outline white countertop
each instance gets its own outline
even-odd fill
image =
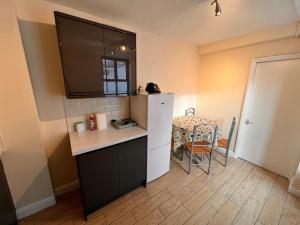
[[[104,130],[86,131],[80,133],[74,132],[70,132],[69,135],[71,146],[72,155],[74,156],[92,151],[120,143],[142,137],[147,135],[147,130],[144,129],[138,126],[130,128],[119,129],[112,127],[110,127]]]

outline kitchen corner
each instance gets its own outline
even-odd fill
[[[174,93],[162,93],[157,85],[150,82],[145,89],[149,95],[143,94],[137,95],[136,44],[136,33],[119,29],[59,12],[54,12],[66,92],[66,96],[63,100],[65,116],[70,139],[72,156],[76,159],[79,180],[85,218],[93,212],[116,199],[142,185],[146,188],[146,184],[168,172],[170,168],[170,147],[174,98]],[[117,129],[111,125],[122,128]]]
[[[128,128],[118,129],[112,125],[111,120],[116,120],[120,121],[126,118],[130,118],[130,96],[114,96],[116,97],[70,99],[64,98],[63,103],[71,147],[71,153],[76,161],[81,193],[84,209],[85,218],[94,211],[134,189],[142,185],[146,186],[147,176],[147,145],[148,133],[146,129],[138,126]],[[93,127],[97,130],[90,130],[90,115],[94,115]],[[105,115],[104,121],[97,121],[97,114]],[[83,127],[83,131],[77,132],[76,126],[79,122]],[[108,127],[105,129],[100,129],[104,127]]]
[[[142,185],[146,187],[147,169],[147,131],[139,126],[121,129],[113,127],[101,130],[88,130],[81,132],[70,131],[69,135],[71,146],[72,155],[76,158],[80,187],[84,209],[84,213],[86,220],[88,215],[103,206],[134,189]]]
[[[130,96],[130,101],[126,101],[127,104],[115,105],[113,109],[123,112],[128,110],[127,117],[137,122],[138,126],[120,129],[108,124],[108,129],[90,130],[87,129],[82,132],[77,132],[72,129],[69,130],[69,134],[72,156],[76,159],[84,210],[85,217],[103,206],[140,186],[146,186],[146,184],[168,172],[170,168],[170,147],[174,94],[170,93]],[[117,97],[103,100],[104,105],[98,107],[106,109],[106,105],[126,100]],[[89,105],[94,105],[94,101],[98,101],[98,99],[81,99],[79,105],[89,108]],[[108,111],[104,111],[110,119],[114,116],[113,112]],[[68,127],[72,128],[77,121],[74,117]],[[86,115],[81,117],[81,122],[86,122]],[[125,119],[121,117],[116,119]]]

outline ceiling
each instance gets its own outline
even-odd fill
[[[219,0],[222,10],[222,14],[218,17],[214,16],[214,6],[209,5],[213,0],[83,0],[47,0],[60,4],[98,16],[128,25],[134,26],[158,34],[198,45],[226,39],[265,29],[288,24],[295,22],[299,20],[296,9],[294,0]]]

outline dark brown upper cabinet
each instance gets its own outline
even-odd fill
[[[76,98],[114,96],[123,96],[136,94],[136,37],[135,33],[129,32],[105,25],[86,20],[62,13],[58,12],[54,12],[58,36],[66,92],[67,98]]]

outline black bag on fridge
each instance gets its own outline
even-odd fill
[[[157,93],[161,93],[161,92],[157,84],[151,82],[149,83],[148,83],[145,90],[150,94]]]

